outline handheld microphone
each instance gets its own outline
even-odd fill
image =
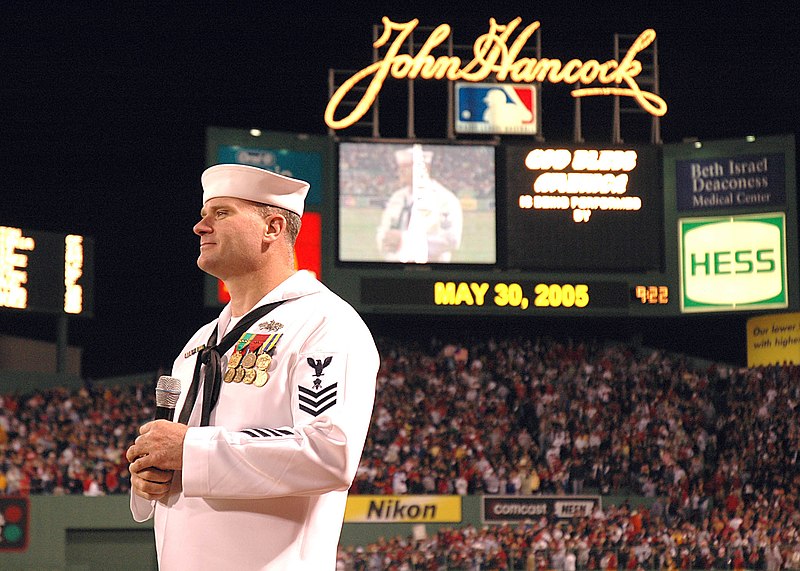
[[[155,420],[161,419],[172,420],[174,413],[181,391],[181,381],[175,377],[165,376],[160,376],[155,389],[156,409]]]

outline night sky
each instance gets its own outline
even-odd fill
[[[490,7],[465,10],[469,3],[435,3],[325,4],[246,2],[204,4],[200,8],[173,5],[121,9],[99,2],[10,1],[0,7],[0,116],[2,151],[0,166],[0,225],[92,236],[96,242],[94,318],[70,320],[69,342],[84,348],[83,375],[95,378],[152,371],[169,364],[191,334],[218,312],[203,308],[202,273],[196,268],[197,238],[190,232],[202,204],[199,177],[205,165],[205,129],[210,126],[325,135],[323,116],[328,97],[328,69],[361,69],[371,62],[372,27],[385,15],[402,22],[418,16],[423,27],[451,23],[456,43],[470,44],[487,29],[490,16],[503,23],[521,15],[524,25],[540,20],[544,57],[612,59],[613,33],[637,34],[651,26],[656,31],[659,51],[661,94],[670,107],[661,124],[663,142],[677,142],[688,137],[711,139],[797,133],[800,44],[796,31],[800,10],[794,3],[753,3],[735,6],[715,3],[593,3],[580,3],[492,2]],[[704,355],[743,362],[744,319],[739,316],[644,324],[650,342],[678,346],[678,339]],[[572,102],[564,86],[551,86],[544,101],[543,124],[547,141],[570,141],[572,133]],[[537,320],[514,324],[526,330],[591,331],[610,337],[628,334],[642,324],[622,320],[570,321]],[[55,340],[56,317],[0,310],[0,333]],[[586,139],[610,141],[608,105],[588,103],[583,117]],[[391,99],[381,103],[384,136],[403,137],[405,108],[393,110]],[[418,100],[418,136],[444,138],[438,119],[427,120]],[[377,318],[370,323],[378,334],[391,324]],[[445,325],[464,330],[464,322]]]

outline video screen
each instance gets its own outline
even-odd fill
[[[339,214],[339,262],[384,262],[402,264],[492,264],[496,263],[495,148],[490,145],[463,145],[360,142],[341,142],[338,150]]]
[[[506,247],[509,267],[515,269],[569,271],[661,271],[663,263],[663,199],[659,150],[655,146],[599,147],[564,145],[549,147],[513,145],[506,147],[507,217]]]

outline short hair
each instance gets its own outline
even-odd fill
[[[291,246],[294,247],[301,227],[301,217],[295,213],[286,209],[279,207],[270,205],[258,204],[257,209],[258,213],[265,219],[274,214],[279,214],[285,218],[286,224],[287,237]]]

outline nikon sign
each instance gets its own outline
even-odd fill
[[[784,212],[734,216],[691,218],[679,219],[681,274],[681,311],[685,313],[700,312],[754,310],[788,307],[786,264],[786,221]]]
[[[395,496],[381,495],[376,496],[362,495],[352,495],[348,497],[345,510],[344,521],[348,523],[439,523],[450,522],[457,523],[462,521],[462,497],[457,495],[399,495]]]

